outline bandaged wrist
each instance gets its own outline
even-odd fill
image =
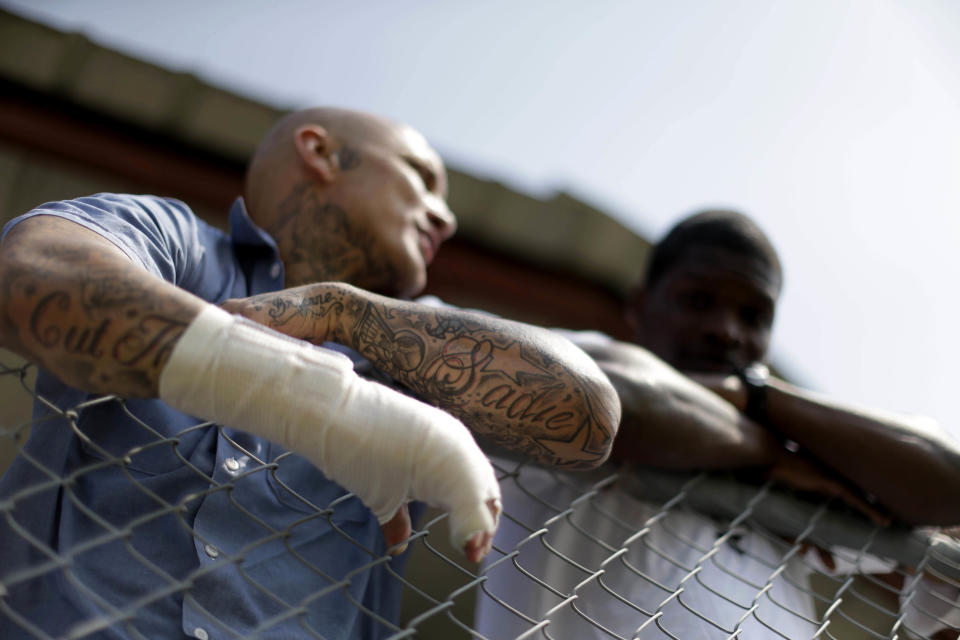
[[[418,499],[450,511],[452,540],[459,547],[476,532],[495,530],[496,524],[485,502],[499,498],[499,488],[492,467],[463,424],[445,412],[356,375],[349,357],[297,340],[209,305],[196,317],[178,341],[159,379],[160,398],[175,408],[194,416],[259,435],[309,459],[328,477],[355,494],[375,513],[381,524],[389,520],[407,499]]]

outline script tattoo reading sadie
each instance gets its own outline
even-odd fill
[[[510,338],[503,321],[480,314],[449,309],[438,309],[386,298],[341,285],[320,284],[245,299],[246,308],[232,309],[297,337],[320,335],[355,349],[375,365],[424,399],[454,414],[475,431],[504,446],[518,450],[545,464],[573,467],[592,467],[605,458],[612,436],[610,407],[604,406],[595,382],[572,372],[549,354],[549,348],[536,349],[537,339],[520,341]]]
[[[178,339],[188,325],[191,314],[172,302],[163,292],[154,290],[151,281],[142,277],[138,268],[123,263],[123,257],[106,256],[96,247],[59,247],[56,240],[47,239],[39,246],[34,246],[20,263],[28,266],[7,268],[3,273],[0,315],[6,327],[13,328],[17,350],[27,353],[64,380],[84,389],[142,396],[154,394],[157,378]],[[33,228],[50,229],[47,238],[56,237],[54,223],[41,217],[30,221]],[[6,250],[12,254],[28,251],[12,243]]]

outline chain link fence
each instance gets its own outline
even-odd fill
[[[142,639],[141,616],[173,600],[196,609],[194,636],[203,639],[240,637],[225,619],[193,597],[211,573],[230,570],[266,603],[258,629],[242,637],[259,637],[293,621],[299,638],[327,638],[308,612],[326,597],[360,609],[370,628],[389,638],[672,638],[684,640],[704,638],[957,638],[960,631],[960,545],[945,533],[876,526],[839,505],[795,494],[771,484],[750,484],[727,474],[684,474],[609,467],[587,473],[560,473],[537,467],[501,452],[490,452],[503,487],[505,508],[493,551],[481,565],[473,565],[448,545],[445,513],[427,509],[417,521],[405,563],[354,541],[363,559],[343,575],[326,574],[305,553],[302,543],[321,522],[338,536],[351,537],[337,515],[357,505],[350,494],[321,505],[284,484],[284,469],[294,459],[286,453],[273,457],[251,450],[229,430],[209,424],[192,425],[171,437],[128,412],[144,438],[125,451],[105,450],[78,423],[80,416],[102,405],[128,405],[124,398],[104,397],[75,406],[50,408],[97,461],[60,475],[22,450],[29,433],[43,430],[22,407],[51,404],[32,389],[33,367],[6,356],[0,359],[0,448],[35,480],[0,501],[0,531],[26,549],[23,564],[0,568],[0,638],[95,638],[107,629]],[[9,605],[13,594],[51,578],[96,612],[55,633],[29,610]],[[211,560],[178,573],[134,541],[162,521],[171,521]],[[136,459],[152,450],[166,450],[202,488],[177,501],[170,501],[135,473]],[[190,518],[190,505],[210,499],[230,500],[243,541],[232,549],[215,548]],[[107,468],[132,485],[149,508],[107,514],[92,506],[83,479]],[[55,505],[69,502],[96,534],[51,544],[34,536],[30,520],[38,505]],[[178,444],[218,429],[237,450],[235,474],[217,477],[179,453]],[[243,505],[242,483],[265,475],[284,492],[291,513],[279,530]],[[124,600],[105,599],[77,565],[79,557],[101,557],[104,572],[136,572],[151,588],[132,590]],[[399,621],[353,597],[351,583],[372,569],[403,592]],[[263,558],[311,575],[309,592],[274,593],[263,587],[254,565]]]

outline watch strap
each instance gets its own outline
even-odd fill
[[[769,376],[769,369],[761,363],[753,363],[737,371],[744,387],[747,397],[744,414],[753,421],[763,426],[767,426],[768,420],[767,391],[768,391],[767,380]]]

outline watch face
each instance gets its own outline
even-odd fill
[[[765,386],[769,376],[769,368],[762,363],[757,362],[745,367],[743,371],[743,377],[746,383],[752,386]]]
[[[764,364],[757,362],[742,369],[740,376],[747,393],[746,405],[743,411],[746,416],[755,422],[763,426],[768,427],[767,402],[767,381],[769,374],[769,370]]]

